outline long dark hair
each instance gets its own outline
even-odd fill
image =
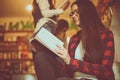
[[[57,22],[56,34],[57,33],[58,33],[62,31],[66,28],[66,32],[68,30],[69,26],[69,24],[67,20],[63,19],[59,19]]]
[[[71,7],[74,3],[75,4],[79,7],[78,8],[79,13],[78,13],[80,16],[80,25],[82,29],[81,32],[81,38],[83,45],[83,49],[84,47],[85,53],[84,60],[89,62],[96,63],[100,63],[102,58],[102,48],[101,44],[100,35],[101,30],[104,30],[105,28],[101,21],[101,20],[98,15],[95,7],[91,1],[87,0],[78,0],[71,5]]]

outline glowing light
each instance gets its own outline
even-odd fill
[[[29,10],[31,12],[33,8],[31,4],[29,4],[29,6],[28,4],[26,8],[28,12]]]

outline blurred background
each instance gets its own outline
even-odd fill
[[[32,35],[34,30],[33,19],[31,12],[32,10],[32,4],[33,0],[0,0],[0,80],[37,80],[34,69],[34,65],[32,59],[32,55],[29,47],[29,43],[28,41],[31,36]],[[95,5],[99,15],[101,19],[105,26],[113,31],[115,42],[115,57],[113,69],[114,69],[115,76],[116,80],[120,80],[120,38],[120,0],[91,0],[94,4]],[[69,24],[69,29],[67,32],[67,37],[70,38],[78,29],[72,22],[71,18],[69,16],[70,10],[70,6],[65,12],[58,17],[58,19],[64,19],[68,20]],[[56,8],[65,0],[54,0]],[[71,3],[75,1],[76,0],[70,0]]]

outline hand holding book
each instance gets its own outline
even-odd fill
[[[67,50],[68,49],[63,48],[65,47],[59,44],[56,44],[56,48],[55,51],[59,57],[63,59],[66,64],[70,64],[70,59],[71,59]]]

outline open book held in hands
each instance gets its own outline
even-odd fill
[[[52,32],[47,29],[46,28],[44,25],[39,29],[40,30],[36,32],[34,36],[34,37],[31,38],[30,41],[33,45],[34,47],[34,43],[31,42],[35,40],[43,45],[54,53],[59,56],[61,54],[59,54],[54,50],[58,47],[56,45],[58,44],[62,46],[65,44],[55,36]],[[39,47],[39,44],[37,44],[37,47]],[[49,28],[51,27],[49,26],[48,26]],[[36,45],[36,44],[35,43],[35,45]],[[40,46],[41,46],[41,45],[40,44]]]

